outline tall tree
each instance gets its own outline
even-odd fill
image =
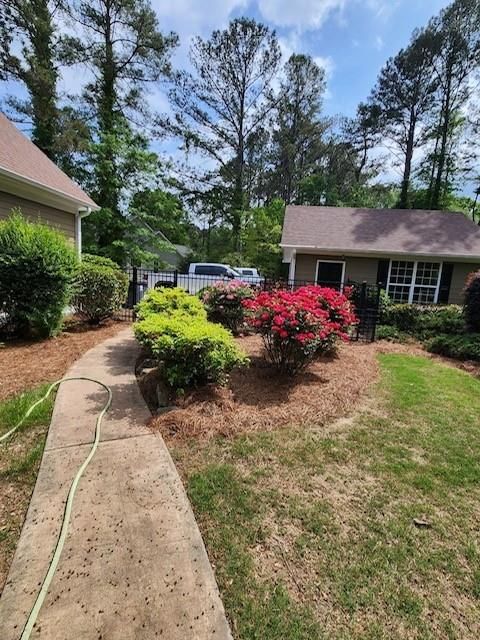
[[[403,163],[401,189],[399,203],[399,208],[409,208],[409,196],[414,152],[424,145],[427,139],[424,133],[426,118],[430,112],[434,103],[438,81],[433,72],[434,42],[431,30],[415,32],[408,47],[402,50],[394,57],[389,59],[381,71],[375,88],[372,93],[371,102],[377,106],[381,112],[381,119],[383,131],[387,138],[393,142],[401,154]]]
[[[460,137],[458,129],[462,126],[461,110],[467,102],[471,91],[470,80],[474,71],[480,66],[480,2],[476,0],[456,0],[431,21],[428,27],[432,34],[435,44],[434,68],[438,84],[438,92],[433,153],[430,154],[430,176],[428,188],[428,206],[435,209],[441,206],[442,197],[446,195],[450,179],[455,168],[453,139]]]
[[[125,220],[122,214],[122,199],[135,185],[134,180],[149,163],[147,138],[139,133],[136,128],[141,122],[144,130],[148,112],[145,96],[148,85],[170,74],[170,54],[177,41],[176,34],[163,35],[160,31],[155,13],[147,0],[73,0],[68,12],[79,36],[70,37],[63,48],[66,61],[86,64],[92,78],[85,88],[84,98],[90,110],[93,125],[93,177],[92,194],[103,210],[90,217],[85,224],[101,253],[110,253],[112,245],[117,248],[113,252],[118,260],[125,259],[122,247],[125,234]]]
[[[56,158],[56,138],[58,130],[59,114],[57,103],[57,83],[58,79],[57,50],[59,40],[55,27],[54,19],[59,3],[48,0],[0,0],[0,78],[19,80],[27,90],[29,99],[25,101],[11,98],[9,102],[21,119],[32,120],[32,139],[38,147],[52,159]]]
[[[162,132],[167,132],[183,140],[186,150],[194,148],[215,163],[216,169],[203,177],[211,181],[212,174],[217,176],[218,186],[223,187],[228,206],[228,215],[237,249],[240,243],[242,211],[249,206],[246,200],[246,153],[248,142],[254,140],[256,132],[263,126],[272,106],[268,99],[272,81],[277,71],[280,60],[280,52],[275,33],[265,26],[251,19],[241,18],[232,21],[227,29],[214,31],[209,39],[195,38],[190,51],[190,58],[194,73],[180,72],[176,75],[174,85],[169,94],[174,117],[159,119],[159,126]]]
[[[325,89],[325,73],[310,56],[293,54],[285,65],[275,113],[272,150],[273,160],[273,179],[276,184],[275,193],[288,204],[298,198],[298,190],[301,179],[308,175],[318,153],[325,125],[320,118],[322,100]]]

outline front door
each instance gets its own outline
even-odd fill
[[[316,283],[320,286],[329,287],[337,289],[343,289],[343,283],[345,263],[337,261],[318,261],[317,266]]]

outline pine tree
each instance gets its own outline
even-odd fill
[[[310,56],[293,54],[286,63],[278,97],[274,121],[272,152],[274,192],[287,203],[298,200],[300,181],[309,174],[320,149],[325,124],[320,117],[322,100],[325,89],[325,71],[317,65]]]
[[[434,104],[438,82],[433,72],[434,45],[430,30],[415,32],[410,44],[387,62],[381,71],[375,88],[372,93],[371,101],[380,110],[382,130],[387,139],[392,141],[401,154],[403,161],[401,191],[398,206],[402,208],[409,208],[409,197],[412,169],[413,153],[426,143],[427,139],[424,133],[426,120]]]
[[[86,64],[93,78],[86,86],[83,97],[90,111],[93,124],[93,141],[91,164],[93,171],[92,195],[103,209],[88,218],[85,225],[86,235],[97,251],[111,255],[119,261],[125,261],[126,221],[122,211],[122,203],[126,190],[134,186],[141,173],[152,170],[152,157],[148,150],[148,138],[137,130],[140,124],[144,132],[148,115],[145,94],[150,83],[156,82],[170,73],[169,55],[177,42],[176,34],[163,35],[159,30],[156,15],[147,0],[73,0],[69,9],[70,18],[82,35],[78,37],[71,37],[64,43],[64,56],[69,62]]]
[[[248,208],[246,158],[248,148],[255,139],[257,133],[264,125],[272,106],[269,97],[272,81],[279,66],[280,52],[275,33],[265,26],[251,19],[242,18],[231,21],[227,29],[214,31],[209,39],[195,38],[191,47],[190,58],[194,73],[180,72],[176,74],[175,81],[169,95],[174,117],[161,118],[158,122],[161,133],[168,133],[182,140],[185,150],[196,150],[214,162],[216,169],[199,177],[207,182],[216,182],[215,187],[223,189],[224,197],[228,204],[227,210],[228,220],[232,227],[235,249],[239,248],[241,236],[242,212]]]
[[[57,154],[56,141],[59,119],[57,100],[58,63],[57,56],[58,38],[54,21],[54,15],[58,4],[49,0],[0,0],[0,78],[17,80],[23,84],[28,93],[28,101],[9,98],[8,103],[13,109],[19,119],[32,122],[32,140],[46,155],[55,160]]]

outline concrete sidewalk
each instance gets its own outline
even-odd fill
[[[76,496],[68,538],[55,576],[31,638],[45,640],[133,640],[161,638],[167,640],[223,640],[231,637],[213,573],[195,520],[179,477],[163,440],[144,426],[149,414],[137,386],[133,370],[138,349],[128,329],[89,351],[68,372],[68,376],[89,375],[112,387],[113,404],[104,421],[100,446],[81,481]],[[65,382],[59,390],[38,478],[17,549],[0,603],[0,639],[18,640],[50,561],[59,530],[66,496],[72,479],[90,449],[97,415],[105,401],[105,392],[89,381]]]

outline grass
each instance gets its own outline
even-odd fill
[[[480,633],[480,381],[460,371],[423,357],[392,354],[379,356],[382,374],[368,407],[352,418],[325,429],[307,430],[298,425],[268,433],[260,433],[177,446],[173,453],[185,477],[189,495],[207,545],[235,637],[241,640],[318,640],[476,638]]]
[[[35,482],[42,455],[54,401],[54,392],[48,399],[36,408],[32,414],[12,437],[0,445],[0,587],[2,587],[14,552]],[[32,404],[43,396],[49,385],[42,386],[15,396],[0,403],[0,436],[18,423]]]

